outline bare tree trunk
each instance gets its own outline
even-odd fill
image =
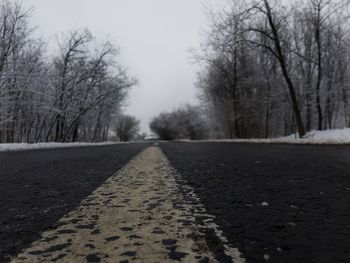
[[[77,122],[74,129],[72,140],[72,142],[76,142],[78,140],[79,130],[79,122]]]
[[[315,38],[317,49],[317,74],[316,95],[316,105],[318,116],[318,129],[321,130],[323,129],[323,117],[322,113],[320,93],[322,78],[322,49],[321,28],[321,4],[319,1],[316,6],[316,12],[317,12],[316,16],[315,27]]]
[[[270,6],[268,2],[268,0],[264,0],[265,5],[266,9],[266,13],[271,30],[274,37],[274,42],[276,50],[276,52],[278,56],[278,60],[280,64],[283,75],[287,84],[290,96],[295,117],[298,130],[299,136],[302,137],[305,135],[305,130],[301,115],[301,114],[297,97],[294,85],[290,77],[288,72],[287,65],[281,45],[279,34],[275,25]]]

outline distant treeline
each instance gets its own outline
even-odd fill
[[[136,82],[117,61],[118,50],[109,41],[99,44],[88,30],[74,30],[62,35],[57,41],[57,53],[50,57],[46,50],[47,42],[34,37],[34,30],[29,25],[30,13],[23,9],[20,4],[7,0],[0,0],[0,143],[25,142],[38,142],[53,141],[57,142],[80,141],[106,141],[115,120],[115,116],[119,116],[129,90]]]
[[[168,112],[161,112],[158,116],[154,117],[150,123],[150,127],[151,131],[155,133],[161,140],[172,140],[183,139],[198,140],[208,138],[209,134],[208,131],[208,127],[205,119],[199,107],[191,106],[192,105],[187,105]]]

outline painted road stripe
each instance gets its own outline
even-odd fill
[[[13,258],[12,262],[90,262],[163,262],[216,262],[220,261],[231,262],[245,262],[236,248],[230,247],[227,241],[213,221],[214,217],[207,214],[204,207],[193,191],[171,167],[165,156],[158,147],[149,147],[134,158],[115,175],[109,179],[89,196],[81,202],[80,206],[59,220],[57,228],[43,233],[39,240]]]

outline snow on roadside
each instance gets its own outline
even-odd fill
[[[339,145],[350,144],[350,127],[345,129],[340,129],[320,131],[312,131],[307,134],[304,139],[297,138],[295,134],[286,137],[265,139],[232,139],[234,140],[227,139],[192,141],[190,142],[224,142],[241,143],[239,142],[248,143],[263,143],[261,144],[272,143],[303,144],[312,144]],[[100,146],[107,145],[125,143],[123,142],[115,142],[93,143],[84,143],[80,142],[74,143],[36,143],[34,144],[22,143],[0,144],[0,152],[38,149],[61,148],[72,147],[95,146]]]
[[[48,143],[36,143],[32,144],[26,143],[12,143],[0,144],[0,152],[7,151],[13,151],[26,150],[39,149],[60,148],[73,147],[94,146],[99,146],[115,144],[119,143],[117,142],[113,142],[93,143],[84,143],[80,142],[74,143],[55,143],[52,142]]]
[[[285,140],[293,142],[305,143],[320,144],[350,144],[350,128],[345,128],[347,129],[340,129],[328,130],[320,131],[314,130],[308,133],[307,134],[303,139],[296,138],[296,136],[295,135],[291,135],[287,137],[281,138],[279,139],[284,140]]]
[[[233,142],[238,143],[242,142],[247,143],[276,143],[299,144],[318,144],[339,145],[350,144],[350,127],[345,129],[341,129],[318,131],[314,130],[310,132],[303,138],[298,138],[295,134],[285,137],[278,138],[260,139],[235,139],[231,140],[227,139],[219,140],[204,140],[207,142]]]

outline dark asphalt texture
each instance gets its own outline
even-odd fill
[[[7,152],[0,152],[0,262],[7,262],[10,255],[15,255],[21,250],[40,237],[40,233],[54,227],[56,222],[80,203],[88,195],[121,168],[134,156],[144,149],[148,144],[124,144],[120,145],[89,147],[84,147],[38,150]]]
[[[263,262],[290,262],[323,263],[350,262],[350,146],[322,146],[278,145],[223,143],[161,143],[161,147],[174,167],[194,190],[199,197],[209,213],[216,216],[216,223],[220,226],[228,240],[242,252],[248,263]],[[263,202],[267,202],[269,206],[262,206]]]

